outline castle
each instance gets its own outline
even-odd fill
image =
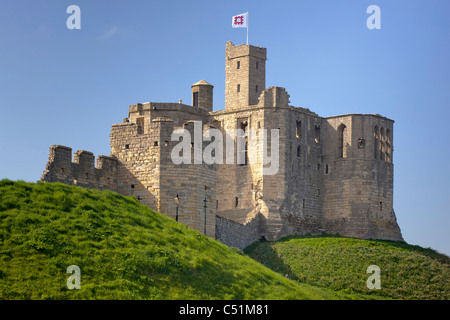
[[[368,239],[403,240],[393,209],[393,125],[394,121],[376,114],[351,114],[323,118],[307,109],[289,105],[289,94],[281,87],[265,87],[266,49],[250,45],[237,45],[227,42],[225,65],[225,110],[213,111],[213,86],[203,80],[192,85],[192,105],[177,103],[140,103],[129,106],[128,117],[121,123],[112,125],[110,136],[111,155],[98,157],[96,168],[94,155],[90,152],[79,150],[72,156],[72,149],[61,145],[51,145],[49,159],[41,181],[67,183],[89,188],[108,189],[129,196],[134,196],[147,206],[226,244],[241,249],[260,239],[275,240],[287,235],[317,234],[326,233]],[[278,168],[275,174],[263,174],[268,165],[262,157],[264,145],[251,143],[246,136],[244,142],[225,146],[234,154],[234,161],[210,163],[200,162],[174,163],[171,152],[179,142],[173,140],[173,133],[181,129],[194,134],[196,130],[206,131],[211,128],[219,130],[228,139],[227,132],[238,128],[245,132],[258,129],[277,130]],[[197,151],[203,152],[208,145],[207,141],[191,141],[190,160],[194,158]],[[243,155],[244,161],[236,162],[237,155]],[[268,151],[275,150],[274,145],[269,145]]]

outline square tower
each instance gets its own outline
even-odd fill
[[[235,46],[229,40],[226,45],[226,62],[225,101],[225,109],[230,110],[257,104],[260,93],[265,89],[265,74],[266,48],[252,46],[243,44]]]

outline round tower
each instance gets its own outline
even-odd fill
[[[193,107],[203,108],[211,112],[213,111],[213,86],[204,80],[201,80],[191,86],[192,90],[192,103]]]

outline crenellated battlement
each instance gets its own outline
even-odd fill
[[[97,159],[97,167],[95,167],[95,157],[91,151],[79,150],[73,155],[73,163],[72,160],[72,148],[60,145],[54,145],[50,147],[49,158],[44,172],[41,181],[48,182],[60,182],[72,185],[77,185],[88,188],[117,190],[117,167],[118,163],[117,158],[99,155]]]

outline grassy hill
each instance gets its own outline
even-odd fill
[[[289,280],[245,255],[184,226],[163,215],[154,212],[131,197],[125,197],[113,192],[93,190],[59,184],[15,182],[7,180],[0,180],[0,299],[337,299],[360,298],[357,294],[346,294]],[[69,265],[78,265],[81,271],[81,290],[68,290],[66,283],[69,276],[66,272]]]
[[[136,199],[107,191],[90,190],[61,184],[31,183],[0,180],[0,299],[381,299],[449,299],[449,258],[431,250],[398,242],[372,241],[331,237],[289,237],[276,242],[255,243],[242,252],[232,249],[140,204]],[[366,289],[367,267],[374,264],[381,268],[382,290],[370,290]],[[66,272],[69,265],[78,265],[81,271],[81,290],[68,290],[66,282],[69,276]],[[285,273],[293,280],[285,279]]]
[[[321,287],[326,287],[340,292],[355,293],[375,297],[398,299],[441,299],[450,300],[450,258],[433,250],[407,244],[403,242],[385,241],[373,241],[339,237],[300,237],[290,236],[275,242],[255,243],[245,249],[245,253],[273,270],[282,274],[288,274],[290,278],[299,282]],[[369,290],[366,285],[367,280],[370,275],[365,272],[370,265],[377,265],[381,271],[381,290]]]

